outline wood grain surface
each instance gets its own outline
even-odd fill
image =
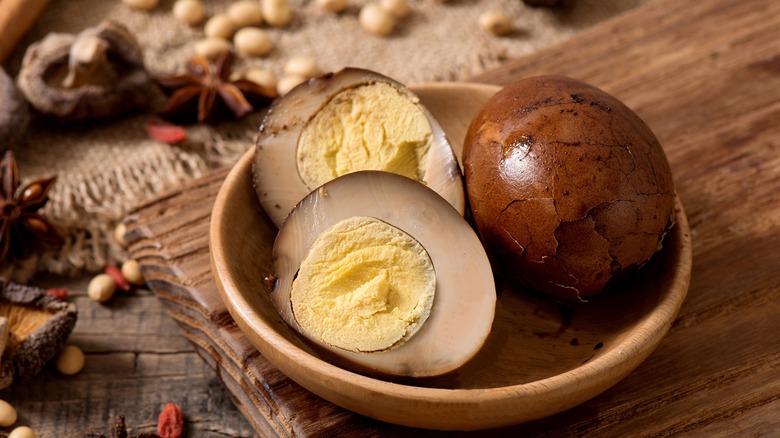
[[[86,295],[88,278],[76,278],[66,282],[70,290],[69,300],[78,305],[79,319],[68,343],[79,346],[86,354],[85,368],[76,376],[64,376],[58,373],[53,365],[49,365],[35,379],[18,383],[0,392],[0,398],[9,402],[16,408],[19,418],[16,425],[27,425],[34,429],[38,438],[65,438],[80,437],[90,427],[107,433],[115,415],[124,414],[133,434],[156,431],[157,417],[165,403],[174,402],[184,407],[188,436],[214,438],[255,436],[254,431],[234,405],[215,374],[200,358],[176,321],[170,318],[158,299],[150,291],[141,289],[128,293],[120,293],[105,304],[96,303]],[[63,287],[63,280],[58,277],[36,278],[37,285],[43,287]],[[5,436],[13,427],[0,428],[0,436]]]
[[[780,2],[765,0],[653,0],[556,46],[513,61],[474,80],[498,84],[529,75],[554,72],[586,80],[614,94],[639,113],[659,137],[670,161],[678,192],[688,214],[694,242],[694,269],[688,296],[673,327],[658,349],[626,379],[596,398],[550,418],[492,433],[498,436],[775,436],[780,427],[780,250]],[[92,305],[82,293],[74,299],[88,316],[80,320],[75,341],[88,350],[87,373],[67,379],[47,369],[42,379],[0,393],[20,409],[22,423],[40,426],[41,436],[76,436],[83,426],[107,427],[113,414],[126,413],[137,430],[149,431],[162,403],[173,400],[183,404],[190,436],[248,436],[254,434],[292,436],[349,436],[408,435],[421,433],[362,418],[314,397],[267,364],[257,353],[231,357],[229,353],[245,351],[246,344],[229,320],[215,292],[208,264],[207,222],[213,199],[228,169],[220,170],[139,209],[130,220],[134,237],[133,254],[140,258],[151,286],[206,363],[201,362],[153,296],[142,291],[106,306]],[[220,380],[235,399],[236,411],[217,384]]]
[[[651,358],[615,387],[585,404],[553,417],[506,431],[525,434],[654,435],[695,432],[721,436],[771,434],[780,423],[780,336],[772,316],[778,312],[780,204],[778,146],[780,142],[780,3],[719,0],[705,3],[656,1],[586,32],[560,46],[514,61],[475,80],[500,84],[528,75],[558,73],[586,80],[618,96],[639,113],[658,135],[670,160],[679,193],[691,221],[695,249],[693,277],[688,299],[668,338]],[[135,250],[150,272],[163,266],[175,266],[179,278],[169,278],[155,287],[162,289],[184,282],[191,295],[212,295],[206,255],[192,256],[197,241],[205,251],[204,223],[208,205],[192,206],[193,199],[212,199],[223,173],[212,180],[209,198],[201,185],[196,192],[185,190],[139,211],[135,227],[147,243],[154,242],[153,253]],[[284,393],[264,381],[260,386],[278,410],[243,408],[256,423],[290,409],[284,434],[307,436],[317,432],[359,430],[362,435],[384,430],[382,425],[346,413],[308,395],[294,384],[284,382]],[[168,250],[172,242],[187,242],[189,255],[182,261],[183,252]],[[189,215],[189,210],[202,212],[200,220]],[[262,357],[253,357],[249,363],[263,363]]]

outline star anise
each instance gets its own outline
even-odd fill
[[[37,213],[48,201],[48,193],[54,185],[56,177],[51,177],[37,180],[32,182],[19,191],[20,183],[16,161],[11,150],[6,152],[0,164],[0,264],[12,258],[21,260],[29,256],[39,243],[43,243],[51,245],[59,245],[63,244],[63,239],[49,221],[43,216]]]
[[[172,93],[165,105],[159,112],[160,117],[179,123],[204,122],[213,122],[231,115],[236,118],[240,118],[253,110],[269,103],[277,94],[275,90],[267,88],[246,79],[231,79],[232,56],[230,52],[223,52],[211,63],[203,57],[195,56],[187,63],[187,73],[158,79],[160,85],[167,93]]]

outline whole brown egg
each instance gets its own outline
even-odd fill
[[[616,98],[593,86],[570,78],[558,76],[540,76],[523,79],[508,85],[487,101],[472,121],[464,143],[463,158],[468,197],[477,229],[494,263],[509,277],[531,288],[560,298],[581,299],[601,293],[612,281],[645,264],[657,250],[672,222],[675,195],[670,167],[661,145],[649,127],[630,109]]]

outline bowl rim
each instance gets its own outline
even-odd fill
[[[219,230],[225,226],[228,194],[250,171],[255,148],[250,148],[231,169],[217,195],[209,226],[209,248],[212,273],[222,299],[231,315],[246,336],[270,362],[291,379],[310,391],[342,407],[380,420],[407,426],[440,429],[477,429],[512,425],[544,417],[565,410],[596,396],[619,381],[635,368],[655,349],[671,326],[687,294],[692,266],[692,243],[688,221],[679,197],[675,197],[675,223],[677,239],[672,244],[677,250],[677,265],[667,287],[651,311],[643,315],[626,338],[609,350],[587,362],[566,372],[531,382],[503,387],[464,389],[431,388],[386,381],[363,375],[338,367],[302,350],[253,313],[250,305],[243,297],[219,248],[223,248]],[[407,402],[418,413],[422,406],[433,409],[415,419],[392,409],[394,403]],[[498,90],[497,86],[469,83],[436,83],[416,86],[443,89],[450,87],[470,87]],[[434,418],[437,407],[444,412],[457,411],[462,418],[442,424]],[[547,397],[560,401],[556,410],[543,409],[532,402],[539,397]],[[500,415],[494,410],[515,407],[518,412],[513,415]],[[589,388],[597,386],[602,389],[595,392]]]

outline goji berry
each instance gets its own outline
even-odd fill
[[[66,299],[68,295],[68,289],[66,288],[51,288],[46,290],[46,294],[50,295],[62,300]]]
[[[114,281],[116,285],[120,290],[127,291],[131,290],[131,286],[127,279],[124,276],[119,268],[115,266],[111,265],[107,265],[104,270],[106,274],[110,276]]]
[[[179,126],[165,122],[151,120],[147,125],[147,132],[152,138],[158,141],[169,144],[177,144],[187,139],[187,133],[185,129]]]
[[[183,416],[180,407],[174,403],[167,403],[164,407],[159,416],[157,434],[162,438],[178,438],[182,435],[183,429]]]

